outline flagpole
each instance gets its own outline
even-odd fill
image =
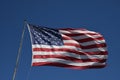
[[[26,24],[27,24],[26,20],[24,20],[24,24],[22,33],[20,43],[17,56],[16,63],[14,70],[13,77],[12,75],[12,80],[15,80],[17,69],[18,71],[19,60],[21,53],[21,52],[23,41],[25,30]]]

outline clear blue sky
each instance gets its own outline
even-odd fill
[[[102,69],[95,69],[79,70],[75,70],[57,67],[44,66],[40,67],[32,67],[30,72],[30,70],[29,70],[31,66],[31,53],[32,55],[31,48],[30,40],[29,36],[28,31],[26,28],[23,44],[20,60],[18,69],[15,80],[26,80],[28,73],[30,73],[28,79],[29,80],[120,80],[120,57],[119,59],[120,53],[120,35],[120,1],[118,0],[0,0],[0,53],[0,80],[12,80],[12,77],[15,65],[17,53],[18,51],[22,30],[24,23],[24,19],[27,19],[28,22],[33,24],[42,25],[49,27],[55,28],[68,27],[80,28],[84,28],[98,32],[102,33],[104,36],[106,40],[108,46],[109,56],[107,62],[108,63],[107,67],[106,67]]]

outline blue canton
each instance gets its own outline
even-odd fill
[[[50,45],[54,45],[59,46],[63,45],[63,42],[62,37],[58,30],[57,29],[53,29],[45,27],[38,26],[30,25],[30,29],[32,40],[32,44],[37,44]]]

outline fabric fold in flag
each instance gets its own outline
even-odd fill
[[[98,68],[102,68],[106,66],[106,62],[108,54],[107,47],[104,39],[102,35],[99,33],[92,31],[86,30],[88,29],[76,29],[72,28],[56,29],[39,26],[29,24],[28,27],[30,34],[32,46],[32,66],[55,66],[68,68],[77,69],[81,69]]]

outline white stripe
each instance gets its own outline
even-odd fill
[[[97,40],[86,42],[80,43],[74,40],[65,40],[62,42],[67,43],[72,43],[84,46],[87,46],[97,44],[105,43],[105,40]]]
[[[107,51],[107,48],[106,47],[98,48],[84,49],[78,48],[74,46],[68,46],[70,45],[66,46],[68,45],[61,46],[57,46],[53,45],[49,46],[51,45],[41,45],[37,44],[39,45],[32,45],[32,48],[47,48],[52,49],[56,48],[63,49],[65,48],[78,51],[85,52],[90,52],[103,51]]]
[[[98,44],[105,43],[105,40],[94,40],[96,41],[92,41],[81,43],[80,44],[80,45],[85,46],[93,45]]]
[[[73,57],[79,59],[107,59],[107,55],[80,55],[72,53],[59,51],[51,52],[49,52],[45,51],[47,52],[43,51],[38,51],[40,52],[36,51],[38,52],[33,52],[33,55],[59,55]]]
[[[91,62],[85,62],[83,63],[71,61],[62,59],[54,58],[46,58],[48,59],[44,58],[46,59],[32,59],[32,63],[43,62],[54,62],[52,63],[56,62],[65,64],[69,65],[78,66],[91,66],[89,65],[93,66],[100,65],[105,65],[105,63]]]
[[[93,36],[89,35],[85,34],[87,35],[76,36],[70,37],[63,34],[61,35],[64,37],[71,38],[77,40],[89,38],[98,38],[103,36],[99,35],[91,35]]]
[[[59,30],[60,33],[70,34],[79,33],[91,33],[98,34],[98,33],[91,31],[85,30],[87,31],[79,30],[68,30],[70,31],[66,30]]]

